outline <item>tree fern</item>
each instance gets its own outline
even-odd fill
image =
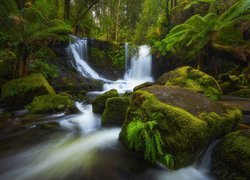
[[[153,162],[155,162],[155,161],[157,157],[158,156],[163,154],[162,148],[163,142],[160,135],[159,131],[154,128],[158,125],[156,121],[151,121],[145,122],[145,123],[139,120],[134,120],[128,125],[127,132],[127,138],[129,145],[130,148],[134,148],[135,150],[140,151],[138,150],[144,151],[144,158]]]
[[[199,15],[195,15],[189,18],[185,23],[175,26],[163,40],[155,43],[154,48],[158,49],[163,55],[167,52],[177,53],[183,57],[187,59],[195,56],[201,52],[205,46],[206,46],[213,40],[215,33],[220,31],[224,28],[228,26],[232,26],[236,22],[240,20],[249,19],[250,17],[250,0],[241,0],[232,6],[225,12],[219,16],[213,13],[209,13],[203,17]]]

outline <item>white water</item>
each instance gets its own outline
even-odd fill
[[[115,128],[101,129],[100,124],[100,119],[101,118],[92,113],[91,105],[77,103],[76,105],[81,112],[80,114],[67,117],[58,116],[60,122],[62,127],[69,131],[62,134],[54,134],[48,141],[23,150],[15,153],[14,155],[0,159],[0,164],[5,166],[4,171],[0,172],[0,179],[7,180],[18,179],[16,180],[51,179],[68,179],[72,173],[80,171],[82,173],[90,173],[90,180],[95,171],[105,165],[104,169],[99,170],[108,177],[113,178],[113,176],[108,174],[110,170],[119,174],[119,177],[128,178],[122,172],[134,174],[130,170],[134,169],[136,163],[138,167],[145,162],[136,160],[132,157],[128,157],[121,153],[121,155],[112,157],[114,153],[112,149],[117,149],[122,152],[124,151],[121,147],[117,146],[120,128]],[[170,171],[164,168],[153,169],[149,168],[141,175],[139,173],[135,178],[145,177],[145,174],[154,179],[161,180],[209,180],[214,179],[208,176],[211,162],[211,154],[217,142],[211,144],[205,153],[200,163],[175,171]],[[98,154],[98,149],[104,149],[107,148],[111,149],[104,157],[102,152]],[[129,164],[125,158],[134,159]],[[118,168],[121,172],[121,175],[117,170]]]
[[[101,77],[101,76],[90,67],[87,62],[88,60],[88,44],[87,39],[81,39],[77,40],[72,45],[71,43],[68,47],[69,52],[71,52],[73,56],[77,67],[76,67],[78,71],[82,74],[82,76],[89,78],[95,79],[102,80],[106,81],[106,79]]]
[[[123,93],[127,91],[133,91],[134,87],[141,84],[145,82],[152,82],[153,80],[151,72],[152,64],[152,57],[150,53],[150,47],[145,45],[139,47],[138,55],[133,55],[130,61],[129,47],[127,43],[125,45],[125,54],[126,62],[125,66],[126,68],[124,78],[116,81],[112,81],[104,78],[100,76],[97,72],[88,65],[88,54],[87,56],[88,49],[87,44],[87,39],[79,39],[68,47],[69,51],[72,53],[77,66],[77,70],[85,77],[104,81],[105,83],[103,87],[103,91],[99,92],[92,92],[98,94],[99,94],[112,89],[117,89],[119,93]]]

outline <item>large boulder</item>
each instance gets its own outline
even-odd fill
[[[126,117],[127,110],[130,105],[130,98],[126,97],[112,97],[114,98],[109,98],[106,102],[105,110],[102,116],[102,124],[104,125],[113,126],[113,125],[117,126],[121,126],[123,123]]]
[[[9,81],[2,86],[1,98],[7,105],[7,107],[12,108],[18,108],[23,106],[31,102],[35,96],[37,96],[45,94],[55,94],[55,91],[42,74],[38,73],[34,74],[32,74],[28,76],[16,79]]]
[[[128,110],[125,122],[122,126],[122,130],[120,134],[120,138],[123,143],[130,148],[135,149],[130,145],[133,145],[129,139],[134,138],[137,143],[135,148],[146,153],[150,152],[150,149],[147,149],[148,143],[142,144],[145,142],[153,143],[148,148],[155,148],[158,152],[152,159],[155,159],[160,161],[169,167],[169,163],[166,159],[172,158],[174,162],[170,167],[173,168],[180,168],[192,164],[200,153],[211,140],[219,137],[233,130],[238,127],[238,124],[242,117],[241,111],[235,108],[223,105],[217,101],[213,101],[203,95],[190,90],[179,87],[154,85],[154,86],[144,88],[135,92],[134,93],[131,99],[131,105]],[[137,126],[134,122],[138,122],[139,129],[148,128],[149,135],[145,136],[133,136],[133,133],[137,131],[132,125]],[[154,140],[147,138],[150,136],[158,140]],[[160,143],[162,150],[158,148]],[[135,138],[141,138],[139,140]]]
[[[47,113],[61,111],[67,111],[74,110],[74,103],[69,96],[70,95],[60,94],[53,95],[47,94],[49,95],[44,95],[35,97],[31,103],[26,107],[31,113]]]
[[[229,134],[225,136],[222,140],[217,146],[213,154],[212,163],[212,173],[220,179],[250,179],[250,135],[243,134],[242,132],[238,131]]]
[[[184,66],[171,71],[164,74],[159,78],[158,78],[156,82],[161,85],[170,86],[179,86],[181,87],[190,89],[199,93],[203,94],[209,98],[215,100],[219,100],[222,93],[219,86],[217,82],[214,78],[203,72],[193,68],[189,66]]]
[[[94,99],[92,103],[93,111],[95,113],[102,114],[104,112],[105,108],[105,106],[107,99],[114,97],[118,97],[119,95],[117,90],[113,89],[109,91],[108,91],[103,94],[99,95]]]

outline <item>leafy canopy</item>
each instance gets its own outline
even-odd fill
[[[162,54],[166,54],[168,52],[177,53],[181,55],[185,58],[189,58],[194,56],[201,52],[204,47],[211,43],[216,32],[219,32],[226,27],[231,27],[237,22],[241,20],[245,20],[250,18],[250,0],[241,0],[232,6],[225,12],[219,16],[213,13],[209,13],[203,17],[199,15],[195,15],[189,18],[185,23],[175,26],[170,32],[162,41],[158,41],[154,43],[154,48],[158,49]]]

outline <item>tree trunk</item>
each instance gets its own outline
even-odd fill
[[[70,0],[64,0],[64,19],[68,20],[70,15]]]
[[[16,0],[17,5],[20,10],[24,8],[25,6],[26,0]]]
[[[18,65],[18,77],[21,77],[27,75],[28,71],[28,64],[29,66],[28,61],[28,47],[25,45],[21,44],[20,47],[21,50],[20,55],[20,59]]]
[[[120,0],[118,0],[116,14],[116,21],[115,36],[115,41],[117,42],[118,41],[118,37],[119,25],[119,18],[120,4],[121,3]]]

